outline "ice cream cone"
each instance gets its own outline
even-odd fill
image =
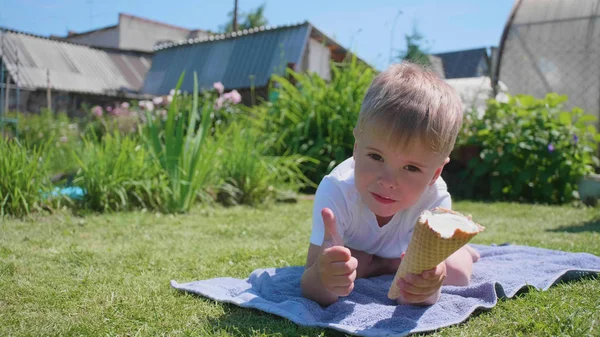
[[[398,269],[388,293],[389,299],[397,299],[400,295],[400,290],[397,285],[398,279],[403,277],[410,273],[415,274],[419,274],[426,270],[431,269],[435,267],[471,240],[471,239],[485,228],[472,221],[470,216],[467,217],[457,212],[442,208],[436,208],[432,210],[423,212],[417,221],[414,232],[404,256]],[[452,223],[447,222],[437,226],[432,227],[430,222],[431,216],[450,214],[455,216],[452,219]],[[463,224],[453,225],[458,221],[463,221]],[[444,221],[444,219],[435,221]]]

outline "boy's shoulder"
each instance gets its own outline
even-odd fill
[[[327,175],[321,180],[317,190],[317,194],[326,195],[330,198],[338,199],[342,198],[346,200],[346,203],[356,201],[359,192],[356,190],[354,176],[354,160],[352,156],[339,164]]]
[[[353,157],[350,157],[345,160],[336,166],[326,177],[327,178],[342,182],[349,181],[354,181],[354,171],[355,163]]]
[[[353,157],[350,157],[339,164],[327,175],[323,179],[320,185],[327,184],[333,184],[340,188],[341,190],[345,190],[351,188],[355,188],[354,181],[354,171],[355,163]]]

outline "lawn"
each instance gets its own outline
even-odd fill
[[[311,201],[302,201],[297,204],[279,205],[264,209],[242,207],[224,208],[196,207],[189,214],[172,216],[143,212],[123,213],[78,217],[65,213],[25,220],[6,220],[0,224],[0,336],[80,335],[89,336],[144,336],[148,335],[183,336],[344,336],[337,331],[299,327],[287,320],[255,310],[244,309],[176,291],[168,285],[171,278],[181,282],[224,276],[244,278],[256,268],[303,265],[310,231]],[[600,279],[588,279],[560,284],[545,292],[529,291],[513,299],[501,301],[490,311],[477,314],[463,324],[440,330],[429,336],[549,335],[600,336]],[[600,255],[600,210],[514,204],[457,202],[454,209],[471,214],[487,229],[472,242],[486,244],[507,242],[576,252],[582,251]]]

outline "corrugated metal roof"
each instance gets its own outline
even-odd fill
[[[445,78],[449,79],[454,78],[461,78],[476,77],[488,75],[487,73],[488,69],[486,64],[485,69],[480,68],[482,59],[487,61],[487,52],[485,48],[480,48],[478,49],[464,50],[452,52],[433,54],[442,59]]]
[[[160,46],[156,49],[152,62],[152,66],[146,77],[143,93],[158,95],[166,94],[175,87],[182,72],[186,71],[186,76],[182,86],[182,90],[193,91],[193,73],[197,72],[200,87],[206,88],[211,87],[214,82],[221,81],[227,89],[248,88],[252,86],[261,87],[267,84],[272,74],[283,74],[288,63],[299,64],[305,46],[308,40],[311,29],[309,22],[296,25],[271,28],[264,27],[205,38],[185,41],[175,44],[168,44]]]
[[[148,69],[149,57],[144,55],[136,55],[131,53],[123,54],[116,51],[109,51],[94,49],[89,47],[25,34],[13,31],[0,31],[0,52],[5,65],[14,81],[22,88],[34,90],[39,89],[46,89],[48,79],[47,72],[50,71],[50,85],[53,90],[104,95],[116,95],[119,91],[130,92],[136,92],[140,89],[145,73]]]

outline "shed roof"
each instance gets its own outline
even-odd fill
[[[214,82],[221,81],[227,89],[234,89],[266,86],[272,74],[283,74],[288,64],[300,65],[309,37],[324,44],[330,49],[333,59],[340,60],[348,53],[345,49],[307,22],[292,25],[272,27],[266,26],[225,34],[164,44],[156,47],[151,67],[144,84],[143,92],[147,94],[160,95],[165,94],[174,88],[182,72],[186,71],[186,77],[182,85],[182,90],[192,91],[193,87],[193,72],[197,72],[200,88],[210,88]]]
[[[480,72],[478,68],[482,59],[482,58],[487,61],[488,57],[486,48],[476,48],[478,49],[473,49],[433,54],[442,59],[445,77],[449,79],[454,78],[458,78],[477,77],[487,75]]]
[[[135,93],[140,91],[146,73],[150,67],[151,58],[149,54],[97,49],[86,46],[55,40],[11,30],[0,30],[0,56],[13,80],[20,88],[33,90],[40,89],[46,89],[48,85],[48,70],[50,74],[50,86],[52,90],[82,93],[106,95],[117,95],[121,93]]]

